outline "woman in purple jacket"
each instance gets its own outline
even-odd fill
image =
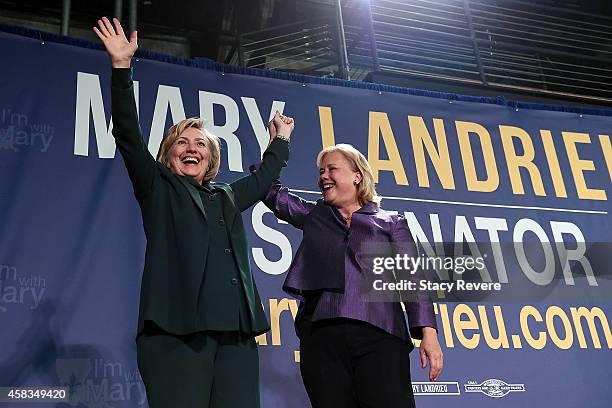
[[[432,303],[429,298],[405,303],[410,328],[408,332],[401,303],[364,301],[361,291],[368,272],[363,266],[369,244],[387,243],[402,252],[416,255],[416,249],[405,219],[379,208],[381,199],[376,193],[372,171],[365,157],[351,145],[339,144],[326,148],[318,154],[317,162],[320,174],[318,184],[324,198],[315,202],[303,200],[278,183],[271,188],[265,200],[266,205],[280,218],[303,231],[303,239],[291,265],[283,287],[285,291],[301,300],[296,321],[296,331],[300,340],[300,371],[313,408],[373,407],[406,408],[415,406],[411,385],[409,354],[414,347],[410,338],[421,339],[420,352],[422,367],[430,360],[429,378],[433,381],[438,378],[443,364]]]

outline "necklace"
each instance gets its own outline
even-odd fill
[[[340,214],[344,220],[346,224],[348,224],[350,225],[352,217],[352,214],[359,209],[359,206],[353,205],[349,206],[344,208],[347,208],[349,212],[349,214],[348,216],[344,216],[342,213]],[[353,210],[349,209],[352,208],[353,208]]]
[[[350,224],[351,222],[353,212],[350,212],[348,216],[346,216],[342,215],[343,219],[344,219],[346,224]]]

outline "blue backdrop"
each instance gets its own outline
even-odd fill
[[[554,263],[560,272],[563,262],[559,244],[576,250],[584,271],[560,278],[561,285],[575,289],[574,296],[482,303],[436,302],[440,341],[446,365],[437,387],[430,385],[414,351],[411,370],[418,407],[446,405],[477,407],[501,406],[609,407],[612,396],[609,386],[612,338],[606,315],[612,310],[608,301],[589,295],[594,285],[610,293],[610,277],[596,268],[592,277],[580,252],[589,244],[610,241],[609,199],[612,171],[612,117],[528,108],[511,104],[482,103],[472,98],[422,96],[385,88],[370,89],[267,78],[144,59],[135,62],[140,123],[154,153],[165,128],[186,116],[204,116],[210,130],[222,138],[221,181],[235,180],[259,159],[267,138],[265,125],[276,108],[295,118],[297,126],[292,138],[290,163],[281,177],[284,183],[309,200],[317,198],[315,157],[324,144],[351,142],[366,155],[377,172],[384,208],[405,214],[418,241],[520,241],[530,239],[554,242]],[[110,64],[104,51],[0,33],[0,142],[0,386],[70,386],[71,400],[58,406],[133,407],[145,405],[144,388],[137,372],[134,340],[145,242],[139,212],[125,169],[110,135]],[[251,264],[273,330],[260,338],[262,407],[309,407],[298,370],[298,343],[292,326],[297,304],[280,290],[289,263],[301,239],[300,232],[279,221],[260,203],[243,214],[251,250]],[[517,268],[507,268],[508,282],[524,273]]]

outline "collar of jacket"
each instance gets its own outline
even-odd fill
[[[370,215],[378,213],[379,209],[377,205],[373,202],[369,202],[354,213],[368,214]],[[332,205],[325,203],[322,197],[319,201],[320,204],[325,205],[332,207]]]
[[[232,231],[233,223],[234,223],[237,212],[234,201],[233,192],[229,186],[229,185],[221,183],[206,183],[203,185],[199,185],[192,177],[176,175],[177,177],[187,189],[191,197],[203,216],[205,220],[207,219],[201,196],[198,190],[198,186],[212,193],[216,190],[220,190],[224,194],[223,209],[224,218],[229,222],[229,230]]]
[[[356,213],[371,214],[376,214],[379,210],[378,206],[373,202],[369,202],[361,208],[355,212],[358,212]]]

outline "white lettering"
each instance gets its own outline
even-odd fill
[[[114,158],[116,148],[115,141],[112,135],[112,118],[110,118],[107,127],[106,117],[99,79],[99,75],[77,72],[77,79],[76,112],[75,120],[74,149],[74,155],[89,156],[90,122],[90,114],[93,119],[95,135],[98,151],[98,158]],[[138,110],[138,100],[139,90],[137,81],[134,81],[134,93]]]
[[[257,247],[252,248],[253,259],[260,270],[271,275],[278,275],[287,271],[290,265],[292,258],[292,250],[290,241],[284,234],[264,224],[263,219],[264,215],[268,213],[272,213],[261,201],[254,206],[252,213],[252,223],[254,232],[262,239],[267,242],[274,244],[279,247],[281,251],[281,255],[280,259],[276,261],[272,261],[267,258],[264,253],[263,248]],[[277,220],[278,224],[287,224],[285,221]]]

